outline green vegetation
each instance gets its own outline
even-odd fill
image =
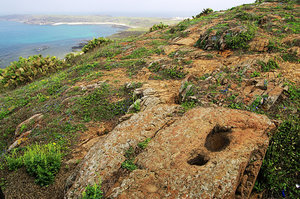
[[[125,59],[135,59],[140,58],[151,55],[152,53],[152,51],[144,47],[140,47],[140,48],[135,49],[131,54],[124,57],[122,58]]]
[[[248,25],[249,26],[243,28],[246,28],[246,31],[243,31],[237,34],[237,33],[230,31],[226,34],[225,39],[226,45],[231,49],[246,49],[249,47],[247,43],[253,39],[255,35],[256,29],[254,26]]]
[[[256,21],[261,20],[259,19],[263,17],[261,16],[259,16],[255,14],[246,12],[247,11],[241,10],[234,16],[234,18],[239,19],[243,21]]]
[[[300,43],[296,36],[299,31],[299,9],[291,2],[269,6],[250,4],[239,6],[224,12],[214,12],[210,9],[206,9],[192,19],[186,19],[176,25],[168,26],[163,23],[154,26],[149,30],[155,32],[135,37],[112,40],[102,38],[94,39],[83,48],[84,53],[66,55],[64,62],[54,58],[44,58],[40,56],[34,56],[27,59],[22,58],[6,69],[0,71],[0,150],[4,152],[15,139],[16,126],[35,114],[40,113],[44,116],[39,122],[21,126],[20,133],[31,131],[24,143],[6,155],[0,167],[4,171],[0,177],[0,184],[22,170],[17,168],[24,167],[30,175],[34,176],[38,184],[46,186],[53,182],[61,164],[62,154],[70,154],[79,143],[79,135],[100,123],[113,127],[118,124],[119,118],[128,112],[128,108],[133,104],[135,113],[141,110],[141,103],[133,93],[134,89],[142,86],[142,83],[133,83],[142,79],[151,86],[153,82],[169,88],[173,80],[179,81],[187,76],[189,70],[194,74],[183,87],[187,87],[192,84],[192,88],[185,93],[187,99],[182,102],[179,114],[197,106],[220,106],[251,111],[283,122],[272,138],[262,169],[255,187],[258,192],[266,189],[265,194],[271,198],[280,198],[283,189],[288,198],[295,198],[299,191],[295,187],[299,166],[297,162],[299,158],[299,120],[298,116],[300,91],[299,86],[284,79],[285,71],[277,76],[279,82],[285,82],[289,89],[284,91],[269,111],[267,107],[273,98],[258,92],[249,91],[251,96],[239,88],[257,86],[259,79],[264,78],[263,85],[259,81],[259,88],[266,93],[273,88],[275,83],[265,72],[276,71],[280,66],[284,69],[285,61],[299,63],[296,50]],[[136,146],[130,146],[124,153],[125,160],[121,165],[121,171],[127,173],[139,168],[135,160],[138,154],[145,150],[151,139],[139,140]],[[188,45],[178,45],[173,48],[175,42],[201,29],[202,34],[195,46],[209,51],[196,50]],[[88,185],[81,198],[104,198],[101,182]],[[199,59],[208,63],[216,61],[227,66],[200,77],[195,74],[212,70],[211,67],[203,67],[203,71],[197,71]],[[272,57],[267,61],[259,61],[249,64],[241,64],[242,60],[257,56],[262,57],[268,53],[267,57]],[[250,51],[249,44],[255,36],[254,42],[263,42],[264,52]],[[134,26],[140,22],[131,20]],[[233,55],[228,61],[223,58]],[[160,80],[147,82],[147,79]],[[167,45],[173,45],[169,49]],[[236,59],[240,55],[241,60]],[[197,68],[191,68],[196,64]]]
[[[290,52],[286,53],[283,53],[281,56],[281,58],[285,61],[300,63],[300,61],[299,57],[298,57],[296,52]]]
[[[85,53],[95,48],[95,47],[100,45],[103,44],[111,42],[111,40],[104,38],[100,37],[98,38],[94,38],[94,39],[89,41],[88,44],[85,45],[82,49],[83,52]]]
[[[287,198],[297,198],[300,194],[300,190],[296,186],[297,183],[299,183],[297,176],[299,172],[300,167],[299,163],[300,153],[299,149],[300,137],[300,131],[299,118],[291,117],[282,123],[272,138],[270,145],[268,149],[261,169],[259,175],[258,179],[255,185],[255,189],[258,191],[265,189],[267,189],[269,195],[271,195],[276,198],[281,198],[283,191]]]
[[[98,183],[93,184],[95,185],[88,185],[85,190],[82,194],[81,199],[102,199],[103,197],[103,191],[101,190],[102,186],[101,183],[102,185],[101,181]]]
[[[139,100],[138,100],[136,101],[135,101],[133,105],[134,105],[135,112],[137,112],[141,110],[141,105]]]
[[[126,160],[121,164],[122,168],[126,169],[130,171],[136,170],[137,168],[137,167],[134,163],[134,159],[128,159]]]
[[[184,112],[185,112],[197,106],[197,104],[193,101],[186,101],[182,103],[181,106],[182,107]]]
[[[159,75],[160,77],[160,79],[181,79],[185,77],[187,73],[185,71],[184,73],[183,67],[177,66],[172,66],[168,68],[162,67],[163,66],[157,63],[153,63],[148,67],[150,71],[155,73]]]
[[[169,26],[164,24],[161,22],[158,24],[156,24],[151,27],[149,31],[150,32],[152,32],[158,30],[162,30],[168,28]]]
[[[151,138],[148,138],[146,139],[142,142],[138,143],[138,147],[142,149],[145,149],[150,141],[151,141]]]
[[[126,99],[114,102],[111,102],[110,97],[117,93],[121,97],[120,95],[125,95],[124,91],[113,90],[108,84],[103,84],[101,87],[94,90],[86,96],[80,97],[78,98],[73,107],[68,110],[74,113],[78,117],[83,119],[83,121],[88,122],[92,120],[94,121],[109,120],[113,119],[115,116],[124,114],[127,112],[128,108],[132,103],[132,99]]]
[[[263,72],[267,72],[271,70],[279,68],[279,67],[278,63],[274,60],[273,59],[269,59],[267,63],[266,61],[266,63],[262,61],[258,61],[258,63],[261,67],[261,69]]]
[[[35,182],[42,186],[46,186],[52,183],[54,180],[55,175],[59,170],[61,166],[62,156],[60,146],[55,143],[51,143],[44,145],[33,145],[26,148],[22,156],[17,157],[16,150],[13,151],[12,154],[5,157],[9,170],[15,170],[23,166],[25,167],[28,173],[36,178]]]
[[[122,164],[121,163],[122,168],[129,170],[127,171],[132,171],[137,169],[137,167],[134,163],[135,159],[135,150],[131,145],[128,150],[125,151],[125,155],[124,155],[126,159]]]
[[[205,8],[207,9],[203,9],[203,11],[194,17],[193,15],[193,20],[195,18],[199,18],[203,16],[205,16],[213,12],[213,9],[209,8]]]
[[[196,17],[195,17],[192,19],[186,19],[180,22],[176,25],[171,27],[167,33],[169,38],[181,37],[185,37],[189,34],[188,33],[183,31],[185,30],[189,27],[200,22],[209,21],[213,19],[217,18],[221,15],[218,13],[210,12],[209,10],[208,8],[205,12],[209,12],[206,16],[206,14],[201,16]],[[201,13],[199,14],[201,15]]]
[[[61,61],[55,57],[45,57],[45,58],[40,55],[35,55],[26,59],[26,58],[19,57],[19,61],[12,62],[11,65],[4,69],[0,71],[0,89],[3,89],[4,87],[9,88],[13,87],[14,88],[21,85],[31,82],[39,78],[47,75],[65,67],[65,65],[63,61]]]
[[[255,71],[249,76],[253,78],[254,77],[259,77],[261,74],[259,72]]]
[[[256,33],[256,28],[255,26],[250,24],[238,26],[238,24],[232,23],[219,23],[206,31],[203,35],[202,34],[196,43],[195,46],[205,50],[209,48],[218,50],[229,49],[248,49],[249,45],[248,44],[254,37]]]

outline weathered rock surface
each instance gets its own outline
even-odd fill
[[[13,143],[14,144],[12,144],[8,147],[7,152],[11,152],[10,151],[24,143],[27,139],[27,137],[30,133],[31,135],[32,130],[31,130],[29,131],[28,131],[24,133],[21,134]]]
[[[153,107],[161,103],[161,101],[159,97],[159,95],[156,90],[155,90],[151,88],[142,89],[144,88],[139,88],[134,91],[134,95],[138,98],[140,98],[141,99],[137,99],[128,109],[128,113],[132,112],[139,111],[139,110],[135,110],[135,106],[139,106],[140,110],[142,111]],[[137,105],[138,104],[140,105]]]
[[[94,183],[100,175],[103,182],[103,186],[106,196],[112,198],[230,198],[234,197],[247,198],[251,192],[269,141],[267,133],[276,126],[265,116],[243,111],[220,108],[197,108],[191,110],[181,117],[177,115],[178,105],[160,105],[134,115],[128,120],[120,124],[104,139],[96,144],[88,153],[80,166],[79,172],[74,177],[75,181],[67,193],[67,198],[78,198],[80,194],[89,183]],[[130,146],[134,147],[146,138],[152,138],[147,148],[137,155],[135,164],[140,168],[127,175],[123,175],[119,172],[121,165],[125,160],[124,153]]]
[[[15,136],[19,136],[20,133],[22,133],[21,130],[23,126],[25,127],[31,124],[32,123],[37,123],[39,121],[43,118],[43,114],[36,114],[34,115],[28,119],[19,124],[16,128],[15,135]]]
[[[79,198],[86,185],[94,183],[98,178],[98,174],[107,185],[103,183],[103,187],[107,186],[112,186],[114,179],[114,175],[120,168],[125,159],[124,155],[126,150],[128,150],[130,146],[134,146],[148,138],[154,137],[160,130],[169,124],[169,122],[173,120],[172,115],[176,114],[178,106],[174,105],[162,105],[148,109],[146,111],[135,114],[129,119],[120,124],[102,140],[94,145],[85,157],[78,172],[73,179],[76,179],[74,183],[67,194],[67,198]],[[72,184],[70,181],[66,184]]]
[[[269,40],[265,38],[256,37],[254,40],[249,43],[250,49],[251,51],[262,52],[266,52],[268,49]]]

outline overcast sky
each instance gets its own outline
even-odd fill
[[[248,3],[252,3],[256,0],[0,0],[0,15],[13,14],[86,14],[105,14],[118,15],[147,16],[163,15],[168,16],[191,16],[197,14],[203,10],[203,8],[211,8],[214,10],[221,10],[231,8],[231,7]]]

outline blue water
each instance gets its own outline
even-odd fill
[[[4,68],[9,65],[10,62],[18,60],[19,56],[26,57],[36,54],[55,56],[62,58],[68,53],[72,51],[72,47],[83,41],[91,39],[95,37],[105,37],[121,31],[121,28],[114,27],[109,25],[61,25],[57,26],[45,25],[33,25],[7,21],[0,21],[0,68]]]

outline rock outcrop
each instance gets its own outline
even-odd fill
[[[265,116],[244,111],[221,108],[198,108],[190,110],[182,116],[178,113],[179,107],[175,105],[159,105],[135,114],[128,120],[121,123],[102,140],[95,145],[86,156],[80,166],[78,172],[73,175],[74,182],[70,181],[66,198],[79,198],[81,193],[88,184],[93,184],[100,176],[103,182],[103,188],[106,196],[110,198],[229,198],[234,197],[247,198],[251,192],[269,142],[268,133],[274,128],[274,124]],[[147,138],[152,138],[146,149],[136,154],[135,163],[138,168],[129,174],[121,171],[121,165],[125,160],[124,152],[131,147],[136,148],[138,144]]]

